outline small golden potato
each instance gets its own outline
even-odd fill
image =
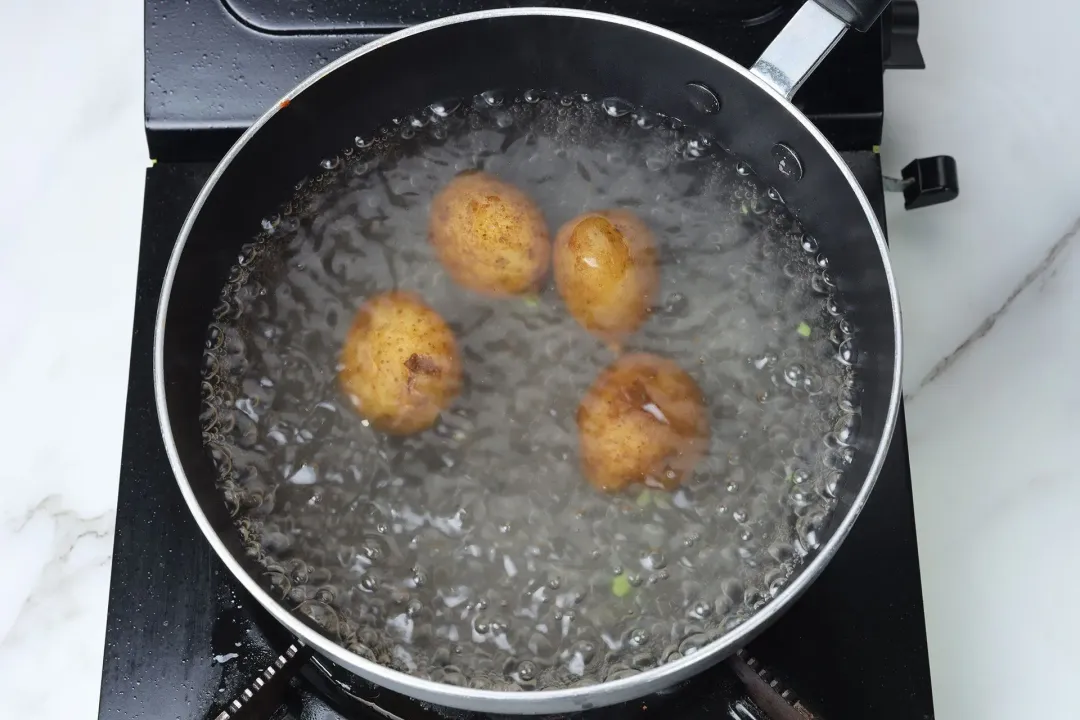
[[[569,221],[559,230],[554,245],[554,274],[558,290],[573,317],[584,327],[609,343],[619,343],[638,328],[645,320],[659,286],[656,246],[651,232],[642,220],[629,210],[613,209],[586,213]]]
[[[460,284],[476,292],[491,296],[507,296],[536,292],[548,270],[551,254],[550,237],[542,214],[535,204],[519,189],[484,172],[473,172],[457,176],[433,200],[429,222],[429,239],[446,271]]]
[[[692,470],[704,453],[708,439],[708,418],[703,395],[694,380],[674,362],[651,354],[636,353],[623,356],[601,372],[580,403],[577,413],[581,459],[585,476],[595,487],[608,492],[618,491],[633,483],[641,483],[670,490],[675,489]]]
[[[395,434],[406,434],[423,430],[434,423],[440,411],[450,405],[460,390],[462,371],[459,354],[453,333],[439,314],[425,304],[419,296],[412,292],[392,291],[370,298],[359,309],[347,336],[340,358],[339,382],[343,390],[363,417],[378,429]]]

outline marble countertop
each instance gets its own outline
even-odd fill
[[[923,0],[921,43],[929,70],[886,73],[887,118],[882,158],[891,174],[917,155],[952,154],[961,167],[962,197],[948,205],[905,214],[899,196],[888,199],[892,251],[905,314],[907,415],[931,664],[938,720],[1010,720],[1017,717],[1080,718],[1070,687],[1080,671],[1080,615],[1074,609],[1080,593],[1080,482],[1073,476],[1080,416],[1080,145],[1073,140],[1080,107],[1074,72],[1080,65],[1080,4],[1058,1],[1042,5],[1038,17],[1027,18],[1009,0]],[[146,149],[142,131],[142,4],[132,0],[4,4],[0,67],[5,92],[0,127],[4,192],[0,194],[0,325],[6,350],[0,354],[0,441],[6,461],[0,469],[0,542],[6,586],[0,597],[0,694],[11,717],[72,720],[96,718],[125,397]]]

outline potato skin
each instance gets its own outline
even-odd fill
[[[466,288],[488,296],[511,296],[536,292],[548,270],[551,254],[550,236],[542,213],[527,195],[519,189],[482,171],[459,175],[433,199],[429,221],[429,239],[443,265],[454,280]]]
[[[635,331],[646,319],[659,285],[656,245],[652,233],[643,221],[630,211],[621,209],[609,209],[582,214],[565,223],[557,234],[553,250],[555,283],[571,315],[584,327],[605,341],[618,344]]]
[[[393,434],[409,434],[425,429],[434,423],[440,411],[448,407],[460,391],[462,368],[454,335],[440,315],[425,304],[418,294],[393,290],[368,299],[357,312],[340,356],[339,384],[359,413],[378,429]]]
[[[702,393],[694,380],[673,361],[647,353],[626,354],[601,372],[580,403],[577,413],[582,468],[587,479],[598,489],[609,492],[619,491],[633,483],[643,483],[673,491],[690,473],[706,451],[709,429],[707,411]]]

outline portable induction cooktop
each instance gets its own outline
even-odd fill
[[[479,715],[433,707],[379,688],[316,658],[259,608],[224,568],[191,518],[170,469],[156,419],[152,374],[152,344],[157,301],[171,249],[188,209],[216,163],[244,129],[287,89],[328,61],[385,33],[440,16],[499,6],[559,4],[621,14],[662,25],[711,46],[742,63],[752,63],[803,0],[668,0],[581,0],[567,3],[389,0],[329,0],[316,4],[268,0],[148,0],[146,4],[146,125],[153,166],[147,172],[128,394],[99,718],[104,719],[178,718],[183,720],[396,718],[406,720],[448,717],[479,720]],[[902,414],[886,463],[870,499],[845,543],[822,575],[788,613],[738,655],[671,690],[619,706],[580,713],[579,718],[724,717],[740,720],[903,720],[933,718],[933,713],[905,428]],[[843,153],[884,225],[883,181],[876,146],[880,141],[883,110],[882,69],[921,67],[915,2],[896,1],[870,33],[849,33],[800,91],[795,102]]]

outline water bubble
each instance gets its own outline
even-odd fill
[[[747,519],[748,516],[746,511],[742,509],[737,509],[731,514],[734,520],[739,523],[744,523]]]
[[[807,254],[812,254],[817,252],[819,248],[819,242],[811,235],[805,234],[801,236],[800,246]]]
[[[858,428],[858,415],[850,414],[839,417],[833,427],[833,434],[840,445],[845,446],[849,446],[854,443]]]
[[[705,133],[695,138],[692,138],[687,142],[684,155],[689,158],[700,158],[710,153],[714,145],[714,140]]]
[[[749,176],[752,172],[751,166],[745,162],[740,160],[736,164],[736,173],[741,176]]]
[[[774,188],[769,188],[767,192],[768,198],[774,202],[778,203],[782,203],[783,199],[780,193]]]
[[[682,641],[679,646],[679,652],[684,656],[690,655],[699,650],[708,642],[708,636],[704,633],[696,633],[689,636]]]
[[[634,110],[634,106],[629,102],[617,97],[608,97],[601,101],[601,107],[606,114],[611,117],[616,118],[622,117],[630,113]]]
[[[846,339],[839,347],[837,353],[837,358],[841,364],[848,366],[854,365],[856,360],[856,353],[853,340],[851,339]]]
[[[711,616],[713,609],[712,604],[702,601],[696,601],[691,607],[688,613],[692,618],[703,620]]]
[[[431,114],[438,118],[445,119],[457,112],[463,102],[458,98],[449,98],[433,103],[428,107]]]
[[[838,488],[842,475],[838,472],[834,471],[830,471],[823,474],[819,483],[819,490],[826,498],[834,499],[838,497]]]
[[[520,663],[517,668],[516,675],[520,681],[528,682],[536,678],[537,674],[537,667],[533,662],[526,660]]]
[[[841,389],[838,400],[838,406],[844,413],[853,413],[857,412],[859,401],[858,392],[856,388],[852,387],[845,387]]]
[[[800,180],[803,175],[803,167],[801,159],[798,155],[791,147],[784,143],[777,143],[772,150],[772,155],[777,163],[777,167],[780,172],[791,180],[796,181]]]
[[[644,568],[648,570],[658,570],[666,567],[667,561],[665,556],[660,550],[651,550],[642,557],[641,563]]]
[[[371,147],[375,143],[374,139],[364,137],[359,135],[354,138],[354,144],[359,148],[363,149]]]
[[[787,383],[793,387],[798,387],[800,384],[805,374],[806,370],[804,366],[800,363],[792,363],[784,369],[784,378]]]
[[[634,123],[639,129],[648,130],[654,128],[659,122],[659,118],[652,114],[644,111],[640,111],[634,115]]]
[[[338,168],[341,163],[341,159],[338,155],[334,157],[330,158],[320,161],[320,166],[325,170],[334,170]]]
[[[528,89],[523,94],[523,98],[527,104],[537,104],[542,100],[544,95],[541,91],[533,89]]]
[[[636,628],[630,632],[629,639],[629,644],[633,647],[643,647],[648,641],[650,636],[648,630],[641,628]]]
[[[822,541],[822,537],[821,530],[825,523],[825,517],[818,513],[813,513],[799,519],[796,524],[796,532],[804,547],[811,551],[820,548]]]
[[[721,101],[717,93],[705,84],[700,82],[688,82],[686,85],[689,100],[695,109],[703,114],[708,115],[717,114],[721,108]]]
[[[500,90],[488,90],[479,94],[479,99],[483,106],[492,107],[501,107],[505,101],[505,94]]]

